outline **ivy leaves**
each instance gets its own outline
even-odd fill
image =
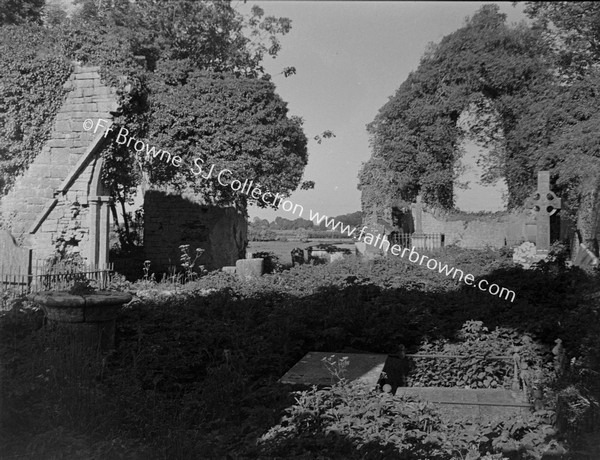
[[[481,126],[473,127],[485,137],[494,136],[497,129],[501,130],[508,150],[507,163],[511,162],[517,146],[511,137],[514,129],[521,123],[522,95],[531,88],[549,79],[549,69],[543,58],[544,47],[540,36],[526,27],[508,27],[505,23],[505,16],[499,13],[497,6],[484,6],[465,26],[447,37],[424,56],[418,69],[411,74],[368,127],[373,154],[361,173],[361,190],[369,203],[378,190],[388,197],[387,206],[398,200],[413,201],[417,193],[421,193],[426,202],[445,208],[452,208],[457,147],[464,133],[457,125],[460,114],[467,109],[485,113],[488,100],[500,120],[496,130],[486,130]],[[509,177],[509,191],[513,199],[510,204],[515,205],[521,198],[520,190],[529,186],[532,179],[529,173]],[[379,189],[385,183],[384,190]]]

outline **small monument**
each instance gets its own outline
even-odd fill
[[[562,202],[550,189],[550,171],[538,171],[538,187],[536,192],[531,198],[533,210],[536,212],[536,250],[539,256],[547,256],[551,244],[550,237],[550,217],[558,212],[561,208]]]
[[[414,232],[411,236],[411,244],[414,248],[421,249],[429,249],[440,248],[442,245],[442,235],[428,235],[423,232],[423,204],[421,195],[418,195],[415,203],[411,205],[414,222]]]
[[[538,171],[538,184],[537,191],[527,200],[527,206],[535,212],[535,246],[530,242],[523,243],[520,247],[516,249],[513,257],[513,261],[522,264],[525,268],[529,268],[533,264],[545,259],[548,255],[551,243],[551,217],[562,209],[562,200],[555,195],[550,189],[550,171]]]

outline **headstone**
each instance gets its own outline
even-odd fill
[[[0,230],[0,270],[9,271],[10,269],[11,274],[16,274],[19,272],[24,275],[28,275],[31,264],[31,249],[22,248],[17,245],[11,233],[5,230]]]
[[[422,227],[422,216],[423,208],[421,195],[417,195],[416,202],[413,206],[415,229],[414,233],[418,235],[423,234]]]
[[[330,262],[333,262],[339,260],[343,260],[344,256],[344,253],[340,252],[333,252],[335,253],[330,253]]]
[[[598,266],[600,261],[588,247],[584,243],[580,243],[579,248],[575,257],[573,261],[573,265],[580,267],[593,267]]]
[[[308,263],[326,263],[330,260],[329,254],[326,250],[312,247],[307,248],[308,256]]]
[[[550,189],[550,171],[538,171],[538,187],[536,192],[531,198],[533,210],[536,212],[536,249],[538,254],[543,255],[547,255],[550,247],[550,217],[558,212],[561,208],[561,199],[556,196]]]
[[[223,268],[222,266],[222,271],[226,273],[234,275],[236,272],[236,267],[234,266],[224,266]]]
[[[411,236],[411,245],[416,248],[427,248],[427,238],[425,234],[423,234],[422,223],[422,219],[423,207],[421,195],[418,195],[416,199],[416,203],[412,205],[412,209],[415,227],[414,233]]]
[[[303,385],[310,386],[314,385],[323,386],[327,386],[335,383],[335,380],[327,368],[323,361],[324,359],[339,360],[347,357],[348,363],[344,377],[349,381],[354,381],[364,383],[370,387],[375,388],[379,381],[387,359],[388,355],[378,354],[338,353],[314,352],[309,352],[284,375],[279,381],[285,384]]]
[[[302,265],[305,263],[304,254],[304,250],[301,248],[294,248],[291,252],[292,266],[293,266],[297,265],[295,264]]]
[[[245,279],[260,277],[264,274],[264,258],[253,258],[251,259],[240,259],[236,261],[236,273],[240,278]]]

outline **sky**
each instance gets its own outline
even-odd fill
[[[370,158],[370,151],[366,126],[412,71],[416,69],[429,42],[436,42],[464,25],[466,17],[473,15],[483,4],[497,3],[510,24],[524,20],[522,5],[512,6],[512,2],[456,2],[290,1],[257,1],[237,4],[237,9],[242,12],[249,11],[252,5],[258,5],[269,15],[288,17],[292,20],[292,31],[281,39],[282,49],[275,59],[267,57],[264,62],[267,72],[271,74],[279,95],[287,102],[290,114],[304,118],[304,130],[308,138],[309,161],[304,173],[304,179],[316,182],[313,190],[298,190],[288,200],[304,207],[307,215],[309,209],[332,217],[361,210],[357,176],[362,164]],[[458,199],[461,209],[477,211],[485,202],[490,203],[497,190],[487,195],[479,190],[466,200]],[[299,217],[282,210],[263,209],[253,206],[248,210],[251,221],[255,216],[272,220],[278,216],[290,219]],[[334,131],[336,137],[324,140],[320,145],[312,138],[326,130]],[[279,74],[287,66],[295,66],[297,74],[286,78]],[[462,160],[473,167],[477,153],[473,150]]]

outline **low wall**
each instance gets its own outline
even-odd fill
[[[444,246],[455,245],[459,247],[475,249],[482,249],[486,247],[500,248],[506,245],[514,246],[525,241],[536,241],[536,220],[533,212],[526,210],[488,214],[456,214],[431,208],[425,207],[421,214],[422,234],[440,234],[444,236]],[[392,231],[401,229],[409,234],[415,231],[415,217],[411,211],[398,213],[396,219],[391,210],[382,219],[373,214],[368,215],[364,223],[372,232],[389,235]],[[574,225],[565,218],[551,222],[553,240],[559,239],[569,241],[573,240],[573,231]],[[377,252],[377,248],[370,248],[371,251]],[[393,227],[389,224],[394,221]]]
[[[453,245],[469,248],[501,247],[507,245],[512,245],[529,239],[535,235],[535,220],[528,212],[502,213],[479,216],[466,216],[463,220],[444,213],[438,213],[434,211],[424,210],[422,214],[423,233],[439,233],[444,235],[444,246]],[[531,225],[533,225],[533,235],[531,235]]]

